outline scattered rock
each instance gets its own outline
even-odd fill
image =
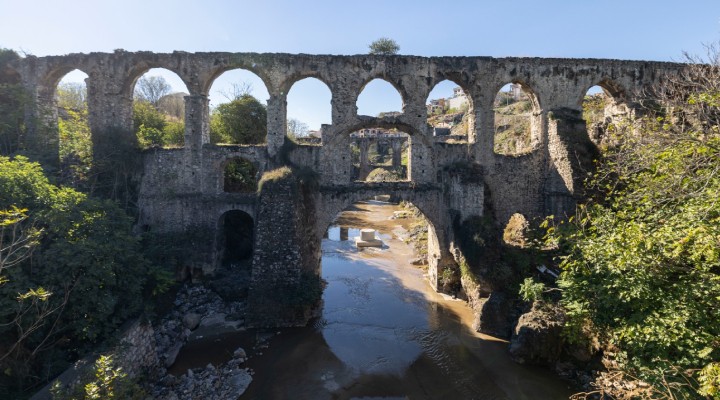
[[[233,354],[233,355],[235,358],[244,359],[248,358],[247,357],[245,350],[242,348],[237,348]]]
[[[212,330],[219,326],[227,326],[235,330],[244,329],[245,303],[237,301],[224,302],[216,293],[200,285],[186,285],[177,294],[173,310],[158,323],[154,330],[158,353],[164,361],[163,365],[167,368],[173,365],[181,349],[188,340],[200,334],[207,334],[208,329]],[[203,368],[189,369],[186,374],[178,377],[168,374],[166,369],[160,368],[160,376],[149,389],[150,398],[163,400],[218,399],[235,399],[244,393],[251,381],[252,370],[238,368],[248,358],[243,348],[238,348],[232,359],[226,363],[217,366],[210,364]],[[231,321],[226,320],[227,316],[232,316]],[[208,324],[214,328],[207,328]]]
[[[152,389],[152,398],[165,400],[228,399],[236,399],[244,393],[252,381],[252,371],[246,368],[238,368],[238,363],[236,357],[231,362],[217,366],[209,364],[204,368],[189,369],[185,375],[175,378],[169,375],[158,382]]]

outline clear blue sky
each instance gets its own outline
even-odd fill
[[[366,54],[368,44],[381,36],[393,38],[401,45],[400,54],[431,56],[498,56],[577,57],[633,59],[668,61],[681,59],[683,51],[703,53],[703,44],[720,41],[720,0],[603,0],[425,1],[367,0],[360,2],[322,0],[297,2],[265,0],[246,1],[132,0],[0,0],[0,46],[39,56],[98,51],[108,52],[121,48],[129,51],[146,50],[159,52],[184,51],[276,52],[330,54]],[[313,128],[329,119],[329,91],[324,98],[324,88],[307,83],[290,91],[289,115],[306,122]],[[398,108],[398,99],[389,91],[380,87],[367,94],[368,100],[359,103],[360,113],[370,114]],[[251,82],[256,97],[267,99],[260,82]],[[217,81],[212,91],[226,89],[229,82]],[[216,104],[222,97],[214,93],[211,99]],[[174,89],[183,90],[177,83],[173,83]],[[438,95],[447,95],[449,88]]]

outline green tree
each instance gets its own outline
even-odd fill
[[[133,122],[135,131],[138,138],[138,143],[141,148],[158,147],[173,147],[182,146],[184,141],[184,123],[171,115],[165,114],[160,111],[148,101],[135,101],[133,105]]]
[[[59,84],[56,93],[57,106],[61,109],[78,111],[83,110],[87,110],[87,93],[85,85],[75,82],[64,82]]]
[[[210,121],[210,138],[212,143],[241,144],[257,144],[265,142],[267,131],[267,114],[266,107],[254,97],[248,94],[245,94],[227,103],[221,104],[215,108],[211,114]]]
[[[372,42],[369,46],[369,54],[384,55],[395,55],[400,51],[400,47],[395,40],[386,37],[382,37]]]
[[[88,111],[86,99],[86,90],[84,85],[75,83],[61,83],[56,90],[56,99],[58,107],[58,118],[59,151],[62,181],[74,187],[78,187],[87,182],[92,165],[92,143],[88,117]]]
[[[0,295],[0,365],[3,384],[25,384],[35,376],[46,376],[56,372],[48,369],[59,359],[76,357],[93,345],[109,337],[124,320],[140,311],[146,282],[155,269],[143,257],[138,239],[132,235],[132,219],[113,202],[94,199],[72,189],[55,186],[45,177],[40,165],[19,156],[14,159],[0,157],[0,210],[5,210],[3,242],[7,243],[13,232],[24,232],[26,237],[31,237],[33,256],[20,259],[4,269]],[[27,253],[31,248],[14,246]]]
[[[137,133],[142,125],[146,128],[152,128],[161,131],[165,128],[166,122],[164,115],[160,112],[148,101],[135,101],[133,105],[133,121],[134,129]]]

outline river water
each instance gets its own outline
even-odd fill
[[[568,384],[546,369],[517,365],[507,355],[507,343],[475,333],[469,328],[473,314],[464,302],[435,293],[423,276],[423,270],[410,264],[413,255],[410,247],[401,240],[411,221],[388,219],[399,207],[385,203],[364,202],[339,215],[338,226],[330,227],[327,238],[323,240],[322,275],[328,284],[324,291],[322,316],[308,327],[281,330],[277,332],[248,332],[223,339],[229,353],[239,345],[244,345],[252,356],[247,365],[255,371],[253,382],[241,399],[361,399],[365,400],[396,399],[566,399],[573,393]],[[353,239],[360,227],[376,228],[384,243],[382,248],[355,249]]]

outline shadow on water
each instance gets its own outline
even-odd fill
[[[385,248],[359,251],[352,245],[353,231],[341,235],[338,230],[323,241],[322,276],[328,283],[324,292],[322,317],[303,328],[283,329],[278,332],[250,331],[188,344],[173,369],[180,373],[189,368],[227,361],[237,347],[244,346],[251,358],[245,365],[255,370],[254,380],[241,399],[361,399],[365,400],[380,399],[567,399],[572,392],[566,383],[547,370],[517,365],[507,355],[507,343],[482,338],[467,327],[472,314],[463,303],[437,295],[422,278],[422,271],[407,264],[411,254],[408,245],[384,235]]]

